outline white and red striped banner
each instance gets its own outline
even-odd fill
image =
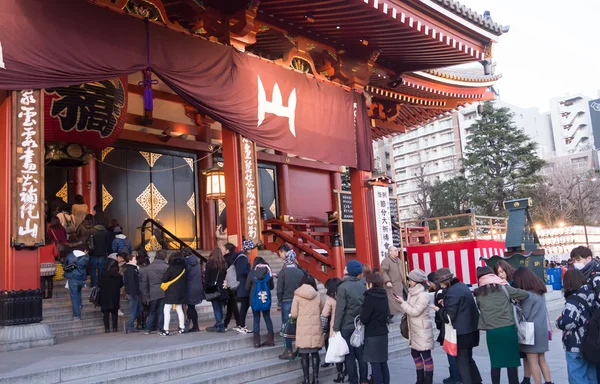
[[[437,244],[431,244],[407,247],[407,252],[410,271],[417,268],[424,270],[428,274],[442,268],[448,268],[462,281],[467,284],[477,284],[476,271],[477,268],[486,264],[481,258],[486,259],[496,255],[503,256],[505,249],[505,243],[501,241],[481,240],[476,241],[456,242]]]

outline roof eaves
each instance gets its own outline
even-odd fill
[[[490,18],[483,15],[479,14],[466,6],[455,0],[430,0],[433,2],[456,14],[464,19],[485,29],[493,33],[494,35],[499,36],[503,34],[503,26],[495,22]]]

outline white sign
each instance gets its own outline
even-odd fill
[[[268,101],[266,98],[266,92],[262,81],[259,75],[257,75],[258,79],[258,122],[257,127],[263,123],[266,113],[274,114],[281,117],[285,117],[288,119],[289,129],[293,136],[296,137],[295,125],[296,97],[296,89],[294,88],[290,94],[286,107],[283,106],[283,99],[278,84],[275,82],[272,95],[272,101]]]
[[[381,262],[387,255],[388,248],[393,245],[392,225],[389,198],[389,188],[382,186],[374,186],[373,189],[377,236],[378,251]]]
[[[243,179],[243,197],[245,212],[245,229],[246,239],[251,240],[258,245],[259,237],[259,226],[258,195],[256,175],[256,166],[255,147],[253,142],[245,138],[241,138],[242,147],[241,164]]]
[[[2,45],[0,41],[0,68],[5,69],[5,64],[3,60],[3,54]]]

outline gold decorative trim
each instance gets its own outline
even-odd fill
[[[193,173],[194,169],[194,162],[193,158],[189,158],[185,157],[183,159],[185,160],[192,171]]]
[[[276,216],[277,218],[276,210],[276,206],[275,201],[273,201],[269,209],[275,218]]]
[[[144,157],[148,164],[151,168],[155,166],[156,161],[163,155],[154,153],[141,151],[139,153]]]
[[[136,198],[136,202],[141,206],[148,215],[149,218],[155,219],[160,212],[166,205],[168,202],[160,193],[153,183],[150,183],[142,193]]]
[[[105,186],[106,185],[102,185],[102,203],[103,211],[105,210],[107,206],[111,203],[113,199],[112,195],[108,192]]]
[[[273,181],[275,181],[274,174],[274,170],[272,169],[266,169],[267,172]]]
[[[106,157],[110,152],[114,150],[114,148],[112,147],[108,147],[104,149],[103,149],[101,153],[101,160],[104,161]]]
[[[66,203],[68,203],[68,184],[66,181],[65,183],[61,188],[56,194],[56,198],[57,197],[61,199]]]
[[[226,204],[224,200],[220,199],[218,201],[218,209],[219,217],[222,214],[226,207]]]
[[[196,206],[195,193],[192,193],[191,197],[190,198],[186,203],[194,215],[196,215]]]
[[[148,241],[144,247],[147,251],[155,251],[163,249],[161,248],[163,247],[159,244],[154,235],[153,235],[149,241]]]

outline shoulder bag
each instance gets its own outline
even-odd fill
[[[179,275],[172,280],[168,282],[161,283],[161,284],[160,288],[164,291],[166,291],[169,287],[170,285],[174,283],[178,280],[184,275],[185,271],[185,268]]]
[[[365,329],[364,325],[360,320],[360,315],[355,317],[354,321],[355,329],[351,336],[350,340],[350,344],[354,347],[358,348],[364,344],[364,333]]]
[[[516,327],[518,332],[519,344],[526,345],[534,345],[535,338],[534,327],[534,323],[526,321],[523,314],[522,310],[518,304],[514,304],[511,299],[506,286],[501,286],[508,299],[513,308],[513,313],[515,320]]]
[[[209,286],[205,289],[205,299],[208,301],[213,301],[218,298],[220,297],[220,291],[218,286],[218,282],[220,274],[220,271],[218,271],[214,284],[213,284]]]

